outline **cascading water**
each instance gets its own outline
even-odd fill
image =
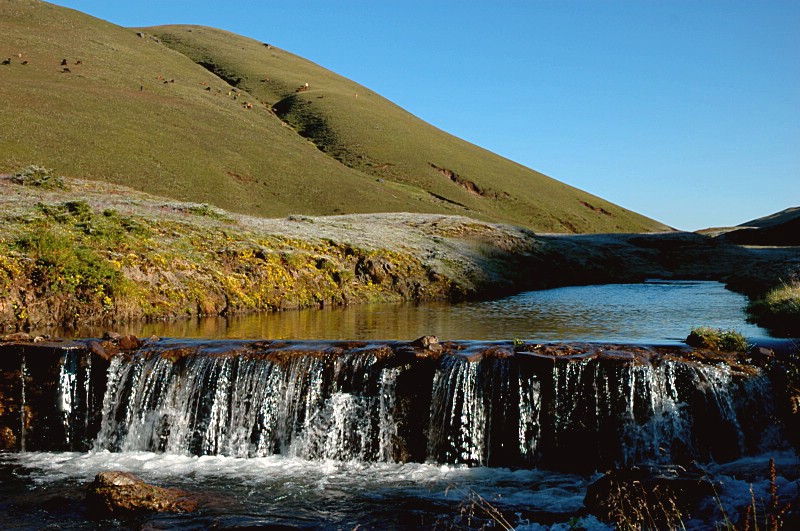
[[[543,467],[570,470],[594,470],[602,467],[650,462],[680,462],[693,459],[729,460],[758,449],[761,433],[770,419],[769,380],[757,367],[744,372],[725,362],[700,363],[674,356],[620,357],[608,356],[544,356],[535,352],[497,351],[496,346],[469,344],[465,350],[415,358],[395,352],[397,346],[315,349],[307,345],[221,354],[219,345],[178,355],[173,347],[154,346],[110,362],[103,403],[102,421],[92,446],[97,450],[165,452],[175,454],[256,457],[276,454],[311,459],[399,462],[424,461],[482,466]],[[87,382],[72,375],[65,362],[62,388],[71,391]],[[63,400],[73,403],[73,390]]]
[[[70,449],[83,449],[87,438],[91,432],[89,411],[91,410],[92,394],[91,382],[92,378],[92,357],[86,355],[78,349],[65,349],[60,364],[58,394],[59,400],[57,406],[61,413],[64,438],[65,445]]]
[[[373,352],[346,352],[336,356],[327,356],[310,353],[277,360],[256,356],[227,357],[196,355],[175,359],[156,354],[136,356],[129,361],[114,360],[110,366],[102,426],[94,448],[116,451],[164,451],[169,453],[247,457],[263,456],[278,453],[297,457],[371,461],[391,458],[394,435],[394,384],[400,369],[383,365]]]
[[[118,467],[189,490],[209,489],[226,502],[208,510],[204,525],[261,525],[265,514],[282,522],[320,522],[316,510],[351,528],[369,513],[368,526],[380,527],[384,521],[427,527],[438,525],[429,515],[443,515],[447,522],[455,509],[447,497],[461,484],[503,497],[502,507],[519,515],[515,521],[565,522],[580,510],[591,474],[614,467],[700,463],[705,469],[744,466],[777,453],[787,467],[797,458],[791,451],[781,456],[785,438],[771,399],[776,395],[764,366],[729,355],[714,355],[680,347],[644,347],[591,344],[528,344],[460,342],[440,344],[441,349],[398,342],[365,343],[204,341],[159,340],[127,351],[107,352],[96,341],[26,346],[14,350],[0,345],[0,435],[15,434],[18,450],[24,437],[26,453],[0,453],[0,472],[18,479],[17,467],[49,484],[69,485],[90,479],[100,470]],[[7,484],[3,493],[19,507],[28,502]],[[348,504],[341,505],[341,492],[347,492]],[[230,509],[234,495],[242,507]],[[778,485],[791,494],[791,483]]]
[[[134,350],[102,358],[80,342],[66,347],[43,346],[21,351],[15,374],[21,374],[21,389],[4,395],[22,392],[22,405],[4,405],[4,411],[19,411],[2,430],[14,432],[28,450],[72,450],[147,451],[183,455],[266,456],[277,454],[299,458],[375,462],[435,462],[479,466],[538,467],[588,471],[610,466],[651,462],[726,461],[757,451],[772,421],[770,381],[762,368],[730,358],[697,359],[679,348],[650,349],[579,344],[565,347],[540,345],[517,348],[501,343],[448,343],[442,352],[414,349],[400,342],[350,344],[329,342],[291,343],[158,341]]]

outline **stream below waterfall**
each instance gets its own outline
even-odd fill
[[[355,529],[473,529],[507,525],[520,529],[613,529],[582,509],[587,488],[612,463],[669,463],[688,448],[669,446],[684,441],[701,458],[700,469],[716,482],[716,499],[708,498],[696,517],[682,522],[687,529],[702,529],[739,521],[748,505],[766,506],[770,496],[768,461],[774,458],[778,473],[774,482],[781,505],[800,496],[800,458],[785,442],[766,395],[772,394],[765,374],[742,375],[725,364],[698,365],[691,360],[656,358],[629,366],[616,361],[575,358],[543,363],[534,348],[517,355],[510,345],[511,338],[529,341],[595,341],[678,345],[695,325],[737,329],[750,338],[769,337],[766,331],[745,322],[745,298],[714,282],[651,282],[642,284],[576,287],[525,293],[499,300],[450,305],[368,306],[153,324],[119,329],[139,336],[326,340],[412,339],[430,333],[447,340],[505,340],[512,355],[470,359],[468,343],[462,355],[411,363],[364,343],[329,359],[317,356],[282,358],[281,347],[296,352],[323,346],[255,347],[246,357],[219,354],[231,341],[210,342],[185,358],[164,353],[187,342],[168,340],[147,345],[124,362],[113,359],[104,374],[102,405],[93,406],[87,398],[95,378],[78,349],[64,351],[59,387],[64,425],[59,433],[69,442],[89,426],[89,415],[77,412],[79,407],[101,407],[97,429],[80,452],[56,451],[0,452],[0,529],[213,529],[292,528]],[[185,489],[202,497],[199,511],[189,514],[148,514],[115,519],[95,519],[86,512],[86,486],[104,470],[127,470],[156,485]],[[571,472],[569,460],[598,465]],[[85,337],[100,336],[91,329],[79,332]],[[401,449],[413,458],[396,459]]]
[[[591,516],[580,514],[587,485],[600,474],[580,475],[538,470],[521,470],[422,463],[373,463],[330,461],[315,461],[277,456],[247,459],[218,456],[188,456],[142,452],[42,453],[0,454],[0,529],[219,529],[254,528],[284,525],[288,528],[367,529],[474,529],[497,524],[485,509],[490,505],[502,512],[508,523],[520,529],[614,529]],[[154,514],[118,520],[89,520],[83,500],[87,486],[100,470],[125,469],[152,483],[199,492],[208,500],[198,512],[190,514]],[[775,458],[779,474],[776,482],[782,500],[798,498],[800,463],[794,453],[787,451],[737,460],[731,463],[707,465],[708,474],[720,482],[719,501],[708,500],[705,519],[683,522],[688,529],[707,529],[727,518],[736,523],[751,501],[751,491],[761,508],[768,503],[770,483],[764,479],[769,457]]]

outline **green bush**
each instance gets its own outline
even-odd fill
[[[43,292],[47,291],[73,293],[81,300],[91,300],[98,297],[111,295],[122,280],[120,272],[93,250],[77,243],[66,234],[47,227],[40,227],[18,241],[17,245],[33,259],[34,268],[32,278]]]
[[[695,347],[718,351],[729,352],[744,352],[748,350],[749,346],[744,335],[737,331],[733,330],[728,330],[706,327],[699,327],[693,329],[685,341],[689,345]]]
[[[12,176],[11,181],[17,184],[28,186],[33,186],[45,189],[64,189],[66,185],[63,177],[53,175],[53,170],[35,165],[31,165]]]

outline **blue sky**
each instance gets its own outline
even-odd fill
[[[214,26],[267,42],[302,56],[366,86],[444,130],[550,176],[683,230],[733,225],[800,204],[800,31],[800,1],[684,0],[360,1],[152,0],[121,2],[102,0],[60,0],[55,2],[126,27],[178,23]]]

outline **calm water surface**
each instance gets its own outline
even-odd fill
[[[568,287],[528,292],[497,300],[456,304],[437,303],[414,305],[362,305],[343,308],[317,309],[264,313],[228,318],[211,318],[142,324],[118,327],[118,332],[143,336],[260,339],[409,340],[431,334],[447,340],[507,340],[514,339],[550,341],[567,340],[643,342],[670,342],[684,340],[694,326],[706,326],[738,330],[750,338],[769,337],[768,331],[746,322],[746,297],[727,290],[721,283],[704,281],[651,281],[639,284],[620,284]],[[58,336],[96,337],[104,330],[88,328],[75,331],[47,331]]]

